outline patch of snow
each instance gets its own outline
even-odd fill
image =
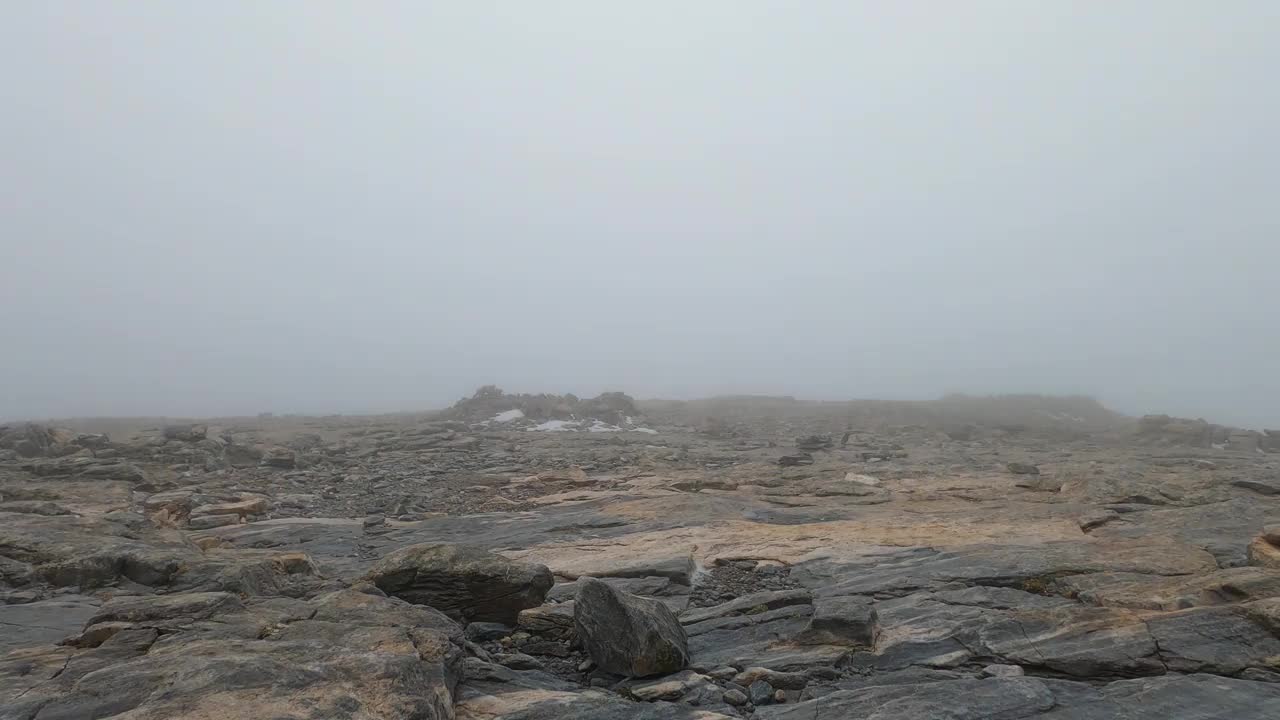
[[[658,434],[658,431],[650,428],[644,427],[638,427],[636,428],[632,428],[632,432],[638,432],[648,434]]]
[[[518,409],[514,409],[499,413],[490,420],[493,422],[504,423],[513,421],[519,419],[524,418],[524,414],[522,410]]]
[[[618,432],[622,429],[616,426],[607,424],[599,420],[595,420],[589,428],[588,427],[589,432]]]
[[[530,428],[529,431],[552,432],[571,431],[575,429],[576,422],[562,420],[550,420]]]

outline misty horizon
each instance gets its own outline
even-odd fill
[[[1165,413],[1254,428],[1280,427],[1280,324],[1273,316],[1280,255],[1280,92],[1271,76],[1280,59],[1273,37],[1280,8],[1260,0],[1216,6],[1192,2],[1113,4],[972,2],[961,5],[736,2],[656,3],[625,9],[580,1],[515,5],[427,4],[380,12],[334,4],[17,4],[1,12],[0,75],[9,91],[0,129],[6,160],[0,167],[0,318],[4,328],[0,420],[73,417],[363,413],[440,409],[492,382],[509,391],[688,399],[727,394],[788,395],[807,400],[929,400],[951,393],[1085,394],[1124,414]]]

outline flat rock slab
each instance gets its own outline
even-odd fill
[[[1056,576],[1097,572],[1130,572],[1157,575],[1185,575],[1210,572],[1218,569],[1214,556],[1202,549],[1188,546],[1172,547],[1167,543],[1118,542],[1054,542],[1037,545],[986,545],[887,562],[842,564],[823,561],[803,564],[791,577],[813,588],[816,596],[867,595],[879,597],[901,596],[920,590],[938,589],[947,584],[958,582],[991,586],[1028,587]]]
[[[1280,716],[1280,685],[1206,675],[1168,675],[1157,677],[1117,681],[1100,687],[1074,682],[1028,678],[1007,678],[940,680],[866,687],[839,691],[795,705],[773,706],[758,709],[754,717],[766,720],[812,720],[816,718],[858,718],[862,720],[900,720],[905,718],[963,720],[1101,720],[1105,719],[1144,720],[1261,720]]]
[[[54,599],[14,605],[0,605],[0,655],[17,648],[55,643],[79,632],[85,623],[98,612],[100,601],[89,597],[69,595]]]
[[[1042,682],[1029,678],[993,678],[984,680],[961,680],[913,685],[876,686],[855,690],[843,690],[814,700],[793,705],[771,706],[758,709],[754,717],[760,720],[812,720],[816,718],[858,718],[862,720],[891,720],[945,718],[949,720],[1017,720],[1034,717],[1055,705],[1054,695]]]
[[[1046,681],[1059,699],[1059,706],[1046,713],[1028,716],[1026,720],[1092,720],[1118,718],[1129,720],[1265,720],[1280,716],[1280,684],[1250,681],[1210,675],[1172,675],[1118,681],[1097,689],[1080,687],[1079,683],[1057,683]]]
[[[1163,576],[1132,573],[1092,573],[1063,578],[1056,583],[1064,593],[1074,596],[1082,602],[1095,605],[1156,610],[1175,610],[1201,606],[1220,605],[1276,596],[1280,596],[1280,568],[1237,567],[1193,576]]]

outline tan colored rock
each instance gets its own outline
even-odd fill
[[[1280,546],[1272,545],[1264,536],[1259,536],[1248,545],[1248,558],[1251,565],[1270,568],[1280,568]]]
[[[1280,546],[1280,523],[1264,526],[1261,535],[1262,538],[1273,545]]]
[[[575,465],[565,469],[550,470],[540,473],[536,476],[537,480],[545,482],[565,482],[576,485],[585,485],[590,483],[587,473],[581,468]]]
[[[567,640],[573,637],[574,630],[574,601],[550,604],[523,610],[518,615],[517,628],[530,634],[554,640]]]
[[[201,505],[191,510],[191,517],[214,515],[222,515],[233,514],[243,517],[262,514],[268,511],[271,507],[270,503],[266,498],[256,497],[235,502]]]

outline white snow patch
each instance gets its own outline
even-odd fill
[[[658,431],[650,428],[642,427],[632,428],[632,432],[638,432],[648,434],[658,434]]]
[[[588,427],[589,432],[618,432],[622,430],[619,427],[605,423],[599,420],[595,420],[589,428]]]
[[[575,423],[571,421],[561,420],[550,420],[530,428],[529,431],[553,432],[568,431],[574,430]]]
[[[523,411],[517,408],[502,412],[494,416],[491,420],[493,422],[505,423],[524,418],[524,414]]]

